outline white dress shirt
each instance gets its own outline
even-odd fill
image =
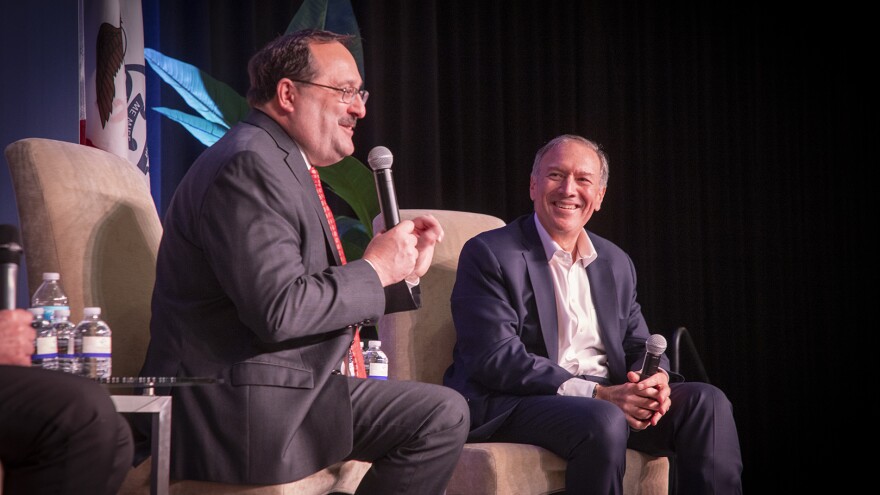
[[[547,257],[554,288],[558,325],[558,364],[575,376],[586,375],[605,377],[609,375],[607,364],[607,355],[598,330],[598,323],[586,271],[586,267],[597,258],[597,253],[585,230],[579,234],[573,255],[560,247],[551,237],[535,215],[536,227]],[[580,378],[573,378],[560,385],[557,394],[591,397],[595,388],[596,383]]]

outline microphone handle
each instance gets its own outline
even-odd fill
[[[375,182],[385,230],[392,228],[400,222],[399,212],[391,169],[382,169],[374,171]]]
[[[642,370],[640,374],[640,381],[646,379],[654,374],[658,372],[661,356],[660,354],[653,354],[646,351],[644,364]]]
[[[0,266],[0,309],[16,309],[16,298],[18,270],[18,265],[13,263],[2,263]]]

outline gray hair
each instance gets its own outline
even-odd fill
[[[598,143],[577,135],[569,134],[565,134],[554,138],[537,151],[532,167],[531,176],[535,178],[542,158],[548,152],[563,143],[568,142],[577,142],[583,144],[596,153],[600,160],[600,186],[606,188],[609,176],[609,162],[607,156]]]

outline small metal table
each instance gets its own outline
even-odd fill
[[[172,405],[172,396],[154,395],[155,387],[168,387],[191,386],[222,383],[222,379],[193,377],[109,377],[95,380],[109,388],[129,388],[140,391],[140,395],[110,395],[119,413],[151,414],[151,470],[150,479],[151,495],[170,495],[170,464]]]

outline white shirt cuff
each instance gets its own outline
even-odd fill
[[[420,277],[415,276],[409,277],[405,280],[410,290],[414,287],[419,285],[420,281]],[[366,262],[373,268],[374,272],[376,271],[375,267],[369,259],[363,258],[365,262]]]
[[[556,395],[568,396],[591,397],[596,386],[597,383],[577,377],[575,377],[564,382],[559,388]]]

